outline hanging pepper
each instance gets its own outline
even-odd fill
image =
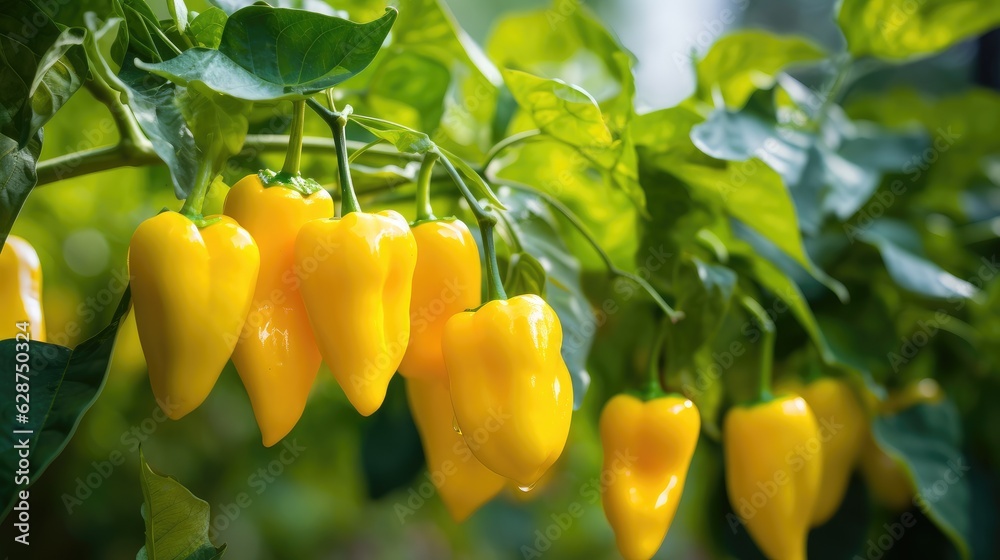
[[[532,486],[560,456],[568,435],[573,405],[573,389],[569,373],[561,355],[562,331],[558,318],[550,306],[538,295],[522,295],[511,298],[490,301],[474,312],[463,312],[452,317],[445,326],[443,348],[458,425],[471,450],[484,465],[524,487]]]
[[[410,322],[409,314],[411,285],[417,254],[416,243],[405,218],[391,210],[373,214],[354,211],[339,219],[317,220],[306,223],[299,233],[295,248],[296,267],[302,275],[301,291],[322,356],[354,407],[365,417],[381,407],[390,380],[400,364],[409,342]]]
[[[815,417],[803,398],[796,396],[787,396],[746,406],[734,406],[724,420],[723,437],[727,491],[732,508],[741,518],[753,540],[767,557],[773,560],[803,560],[806,556],[806,540],[812,514],[820,488],[823,463],[819,429]]]
[[[618,549],[626,560],[648,560],[655,555],[666,535],[677,509],[700,430],[700,418],[697,409],[690,400],[680,396],[664,396],[644,402],[635,397],[622,394],[607,402],[600,419],[600,430],[604,455],[602,476],[612,477],[602,496],[604,511],[615,533]]]
[[[42,275],[39,258],[33,247],[25,239],[9,234],[0,252],[0,322],[0,339],[9,339],[25,332],[16,325],[26,323],[32,341],[46,341],[46,335],[41,296]]]
[[[399,368],[400,373],[410,378],[428,379],[432,378],[447,379],[441,342],[446,322],[455,314],[479,306],[481,298],[481,271],[478,248],[468,227],[460,220],[423,222],[412,228],[417,247],[417,261],[414,273],[410,306],[410,341]]]
[[[505,484],[505,479],[484,466],[477,460],[461,435],[454,430],[454,415],[449,387],[446,379],[433,378],[429,379],[407,379],[406,385],[409,404],[422,441],[430,476],[451,516],[457,522],[462,522],[484,504],[498,494]]]
[[[179,419],[199,406],[209,394],[238,341],[251,304],[260,264],[259,250],[251,235],[228,216],[208,216],[201,228],[186,216],[175,212],[164,212],[139,224],[132,238],[129,249],[129,263],[134,311],[141,345],[147,361],[152,388],[159,405],[170,418]]]
[[[321,357],[312,332],[294,268],[294,247],[299,230],[307,221],[330,217],[334,211],[332,198],[317,183],[297,177],[288,177],[265,170],[245,177],[234,185],[225,199],[225,214],[232,217],[253,236],[260,250],[261,266],[250,311],[242,336],[233,353],[233,361],[248,393],[265,447],[273,445],[289,433],[301,416],[321,362]]]
[[[860,465],[870,492],[875,500],[884,507],[894,512],[904,511],[912,505],[915,492],[914,484],[901,463],[883,451],[876,441],[869,427],[866,431]],[[893,393],[879,406],[878,412],[883,415],[893,415],[918,404],[940,402],[944,396],[937,382],[932,379],[924,379],[908,385]]]
[[[812,516],[812,526],[818,526],[828,521],[838,510],[846,492],[850,479],[861,453],[867,429],[867,415],[848,383],[840,379],[822,378],[803,387],[796,392],[806,401],[823,430],[822,480]]]

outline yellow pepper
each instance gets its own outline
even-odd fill
[[[723,428],[723,441],[727,489],[730,503],[745,525],[751,537],[765,555],[772,560],[803,560],[806,556],[806,541],[813,509],[820,489],[823,461],[818,424],[805,400],[797,396],[787,396],[746,406],[734,406],[726,416]]]
[[[25,332],[16,325],[27,322],[31,341],[46,341],[46,335],[41,296],[42,273],[38,256],[33,247],[24,239],[9,234],[0,252],[0,322],[0,339],[14,338],[18,334]]]
[[[234,351],[232,358],[250,398],[264,445],[272,446],[290,432],[301,416],[321,362],[321,356],[313,335],[294,271],[294,246],[300,229],[307,221],[331,217],[335,209],[330,195],[318,186],[308,195],[282,183],[266,171],[244,177],[231,188],[225,200],[225,214],[232,217],[253,236],[260,250],[261,270],[257,280],[253,301],[242,336]]]
[[[851,388],[845,381],[831,378],[823,378],[807,385],[798,391],[812,410],[821,427],[823,450],[823,468],[822,481],[812,517],[812,526],[818,526],[828,521],[838,510],[848,487],[851,475],[857,463],[865,441],[868,419],[862,406]]]
[[[407,379],[406,387],[410,407],[421,438],[431,479],[437,488],[446,507],[456,522],[462,522],[484,504],[498,494],[505,484],[506,480],[481,464],[475,457],[464,439],[454,428],[454,412],[447,380],[439,377],[428,379]]]
[[[606,475],[611,479],[602,496],[605,513],[615,533],[618,549],[626,560],[650,560],[659,549],[674,518],[700,431],[700,418],[697,409],[690,400],[680,396],[665,396],[644,402],[635,397],[622,394],[607,402],[600,419],[600,429],[604,455],[602,476]]]
[[[445,324],[453,315],[478,306],[481,299],[481,283],[482,275],[477,246],[468,227],[460,220],[423,222],[411,229],[417,244],[417,260],[413,278],[410,306],[410,341],[398,370],[406,377],[424,379],[434,378],[447,379],[441,344]]]
[[[446,323],[443,341],[443,349],[457,422],[468,445],[477,458],[490,469],[526,488],[532,486],[560,456],[568,437],[573,405],[573,390],[569,372],[561,355],[562,329],[554,310],[538,295],[520,295],[507,300],[491,300],[476,311],[456,314]]]
[[[861,459],[861,469],[873,498],[884,507],[894,512],[903,511],[912,505],[915,491],[913,483],[901,464],[882,450],[875,440],[869,429],[866,433]],[[891,394],[879,407],[879,414],[891,415],[921,403],[937,403],[943,399],[944,395],[936,381],[928,378],[907,385],[900,390]]]
[[[129,263],[134,311],[141,345],[147,362],[152,389],[159,405],[170,418],[179,419],[199,406],[209,394],[238,341],[251,304],[260,264],[259,250],[251,235],[228,216],[208,216],[205,220],[208,225],[201,228],[184,215],[174,212],[164,212],[143,222],[135,231],[129,247]]]
[[[409,312],[411,285],[417,254],[416,242],[405,219],[396,212],[363,213],[354,211],[339,219],[315,220],[304,224],[298,236],[295,248],[296,269],[301,276],[301,291],[322,356],[354,407],[365,417],[381,407],[390,380],[400,364],[409,340],[410,323]]]

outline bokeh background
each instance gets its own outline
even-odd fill
[[[395,379],[385,406],[372,418],[359,417],[325,369],[321,372],[302,421],[285,440],[290,447],[262,448],[249,403],[235,371],[228,366],[206,404],[180,421],[164,420],[152,397],[132,320],[121,333],[107,385],[70,443],[33,490],[33,554],[40,558],[132,558],[144,542],[138,467],[139,443],[153,468],[173,476],[212,506],[214,544],[228,543],[227,557],[241,560],[401,558],[525,559],[522,547],[535,547],[546,558],[617,558],[611,533],[592,489],[602,461],[595,423],[604,400],[619,388],[623,370],[642,362],[616,350],[644,327],[641,320],[616,329],[615,321],[600,329],[589,369],[593,384],[574,421],[567,450],[548,478],[528,494],[512,487],[461,526],[454,525],[436,496],[423,501],[412,496],[427,479],[417,434],[407,411],[401,380]],[[125,286],[127,245],[135,226],[164,207],[178,208],[165,167],[123,168],[47,185],[32,193],[11,233],[30,239],[40,254],[45,278],[44,302],[51,341],[73,347],[105,325]],[[801,34],[830,49],[839,49],[843,41],[832,17],[834,1],[749,0],[596,0],[586,2],[636,56],[637,99],[641,110],[671,107],[695,90],[689,54],[706,52],[714,40],[733,28],[752,27]],[[739,557],[741,533],[734,537],[727,526],[718,444],[701,439],[680,509],[659,558],[710,558],[724,547]],[[974,84],[995,88],[1000,82],[997,35],[993,34],[924,60],[890,69],[876,68],[847,93],[847,98],[909,84],[936,96],[963,90]],[[104,107],[82,90],[45,128],[44,158],[117,141]],[[496,24],[513,12],[550,6],[543,0],[447,0],[459,23],[479,44],[486,44]],[[333,157],[308,155],[304,171],[327,183],[335,180]],[[864,489],[856,480],[843,515],[866,516]],[[916,534],[886,555],[902,559],[919,549],[925,537]],[[552,529],[575,502],[583,505],[584,515],[556,531]],[[591,295],[607,288],[600,273],[586,273]],[[974,473],[988,497],[996,482]],[[264,162],[280,168],[281,153],[264,155]],[[10,543],[11,526],[7,520],[0,542]],[[163,2],[149,2],[162,17],[168,16]],[[630,245],[627,239],[603,239],[609,246]],[[719,17],[724,9],[735,15],[729,25]],[[315,135],[326,135],[322,125],[313,121]],[[997,519],[987,503],[984,519]],[[353,0],[347,6],[378,3]]]

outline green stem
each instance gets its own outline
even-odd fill
[[[298,100],[293,102],[293,111],[288,146],[282,172],[294,176],[298,176],[300,167],[305,114],[305,100]]]
[[[435,152],[428,152],[424,156],[419,173],[417,182],[416,203],[416,222],[428,221],[436,219],[433,213],[433,209],[431,204],[430,189],[434,166],[439,157]]]
[[[667,333],[667,323],[663,320],[659,325],[654,338],[649,359],[647,371],[647,376],[648,382],[646,392],[648,397],[654,397],[662,394],[663,390],[662,382],[660,374],[660,359],[662,355]]]
[[[214,174],[212,167],[212,158],[206,155],[199,162],[196,174],[194,188],[182,206],[180,213],[193,220],[197,220],[201,218],[205,199],[212,179]]]
[[[486,259],[487,289],[487,301],[507,299],[500,275],[494,240],[494,231],[497,221],[496,217],[484,209],[465,183],[461,175],[448,158],[443,156],[435,148],[435,152],[440,158],[441,162],[469,204],[479,226],[481,232]]]
[[[614,277],[621,277],[629,280],[643,288],[670,319],[674,324],[683,318],[684,314],[673,309],[662,297],[659,293],[649,282],[633,273],[624,270],[616,266],[610,257],[603,249],[579,217],[560,201],[552,195],[527,186],[505,180],[504,185],[513,189],[531,193],[540,198],[560,214],[579,232],[598,255],[608,270],[609,274]]]
[[[481,168],[484,172],[494,160],[497,157],[505,150],[512,146],[524,141],[541,135],[543,133],[539,130],[527,130],[502,139],[493,146],[486,155],[485,160]]]
[[[772,399],[771,383],[773,370],[773,359],[776,336],[775,325],[761,305],[755,300],[747,296],[743,296],[740,301],[742,306],[753,316],[757,319],[764,332],[760,357],[760,367],[758,385],[758,398],[762,403]]]
[[[332,125],[337,154],[337,159],[341,191],[341,217],[345,216],[350,213],[360,211],[359,203],[353,186],[347,149],[346,128],[348,118],[346,114],[340,112]]]

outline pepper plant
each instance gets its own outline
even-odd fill
[[[996,2],[841,1],[828,16],[842,34],[839,48],[822,47],[807,38],[748,29],[728,32],[703,53],[681,56],[697,79],[693,94],[673,106],[636,107],[635,58],[591,10],[573,1],[502,17],[483,46],[469,39],[441,0],[306,0],[301,2],[93,0],[6,0],[0,18],[0,366],[11,378],[1,386],[0,493],[13,548],[85,558],[137,553],[137,558],[310,558],[366,550],[388,559],[413,553],[411,525],[468,557],[651,557],[828,558],[995,558],[1000,446],[992,426],[1000,384],[997,264],[1000,93],[959,83],[940,93],[884,84],[1000,25]],[[73,527],[67,541],[39,537],[66,525]]]

